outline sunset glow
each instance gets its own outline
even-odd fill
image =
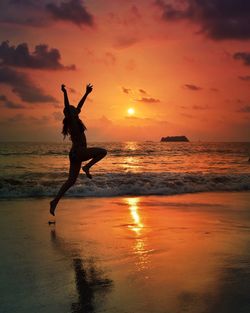
[[[220,0],[215,0],[212,8],[215,12],[213,20],[206,1],[185,1],[112,1],[82,0],[50,1],[9,1],[5,0],[1,2],[0,19],[0,34],[2,39],[0,43],[0,77],[1,133],[0,140],[30,140],[57,141],[63,139],[60,132],[62,123],[63,99],[60,86],[63,82],[67,86],[71,104],[76,105],[85,91],[86,83],[93,83],[93,91],[83,108],[81,116],[88,129],[88,140],[93,141],[114,141],[159,140],[162,136],[173,135],[185,135],[193,141],[249,141],[250,103],[249,77],[250,31],[244,25],[245,17],[244,12],[249,12],[249,5],[246,0],[241,7],[237,0],[220,3]],[[129,102],[135,103],[136,111],[121,104]],[[235,20],[235,25],[228,24],[228,20]],[[192,13],[185,12],[189,6]],[[76,7],[79,14],[75,14]]]
[[[0,0],[0,7],[0,220],[2,244],[0,313],[83,313],[164,313],[250,313],[250,251],[249,246],[250,218],[250,0],[11,0]]]

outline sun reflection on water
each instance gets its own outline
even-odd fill
[[[136,142],[130,141],[132,142],[125,142],[124,145],[124,149],[127,150],[134,151],[138,149],[138,143]]]
[[[136,142],[128,142],[124,143],[124,151],[128,151],[128,155],[123,157],[123,167],[125,171],[134,172],[139,172],[141,167],[140,160],[136,155],[138,153],[139,147],[138,143]]]

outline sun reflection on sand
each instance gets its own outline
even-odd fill
[[[138,271],[146,270],[149,266],[149,261],[150,263],[149,256],[150,251],[148,248],[147,238],[144,233],[143,233],[145,229],[145,225],[142,223],[142,219],[139,212],[139,206],[140,198],[126,198],[125,200],[129,207],[130,213],[132,219],[132,223],[129,224],[128,227],[135,235],[136,236],[133,248],[133,252],[136,257],[137,257],[135,263],[136,266]],[[145,278],[149,278],[146,275]]]
[[[128,227],[134,231],[137,235],[140,235],[142,230],[144,226],[141,221],[141,218],[138,211],[138,204],[140,199],[138,198],[127,198],[126,200],[129,207],[130,213],[133,220],[133,224],[130,224]]]

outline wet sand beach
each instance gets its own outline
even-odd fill
[[[32,199],[2,200],[0,212],[1,236],[1,249],[0,312],[6,313],[53,312],[67,313],[71,312],[148,313],[177,313],[181,312],[204,313],[246,313],[250,311],[250,221],[250,192],[216,192],[169,196],[157,196],[63,199],[58,208],[55,225],[48,225],[49,220],[54,221],[47,211],[49,199]]]

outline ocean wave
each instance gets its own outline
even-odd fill
[[[158,143],[140,143],[133,148],[127,148],[118,144],[92,144],[89,146],[104,146],[108,150],[108,154],[113,157],[134,156],[145,156],[152,155],[172,157],[187,155],[185,156],[196,155],[216,155],[220,156],[223,155],[233,157],[237,156],[246,157],[249,155],[249,147],[247,144],[239,145],[222,146],[206,145],[193,144],[183,145],[179,143],[172,143],[168,145]],[[68,154],[70,149],[71,144],[67,143],[65,145],[59,144],[52,145],[46,144],[34,146],[30,145],[29,146],[7,147],[0,147],[0,156],[4,157],[13,156],[64,156]]]
[[[15,156],[19,157],[22,156],[66,156],[69,154],[70,148],[68,150],[58,151],[52,151],[54,150],[46,151],[32,151],[24,152],[26,151],[14,152],[0,152],[0,156],[4,157]],[[122,151],[122,150],[115,149],[113,150],[108,150],[108,154],[111,156],[115,157],[134,156],[132,157],[142,156],[153,155],[151,154],[164,155],[165,153],[166,152],[162,152],[162,154],[159,154],[159,151],[147,150],[138,150],[134,151],[126,150]]]
[[[189,193],[213,191],[237,191],[250,190],[250,174],[227,174],[223,175],[219,174],[183,173],[107,173],[105,174],[96,174],[92,180],[88,180],[82,173],[76,183],[67,193],[67,196],[74,197],[109,197],[131,195],[169,195]],[[14,177],[4,177],[0,178],[0,198],[15,198],[38,197],[42,197],[46,196],[51,197],[55,195],[63,182],[67,179],[67,173],[27,173]]]
[[[2,152],[1,151],[0,156],[19,156],[42,156],[59,155],[67,155],[69,152],[69,150],[66,150],[62,151],[45,151],[47,152],[39,151],[21,152]]]

